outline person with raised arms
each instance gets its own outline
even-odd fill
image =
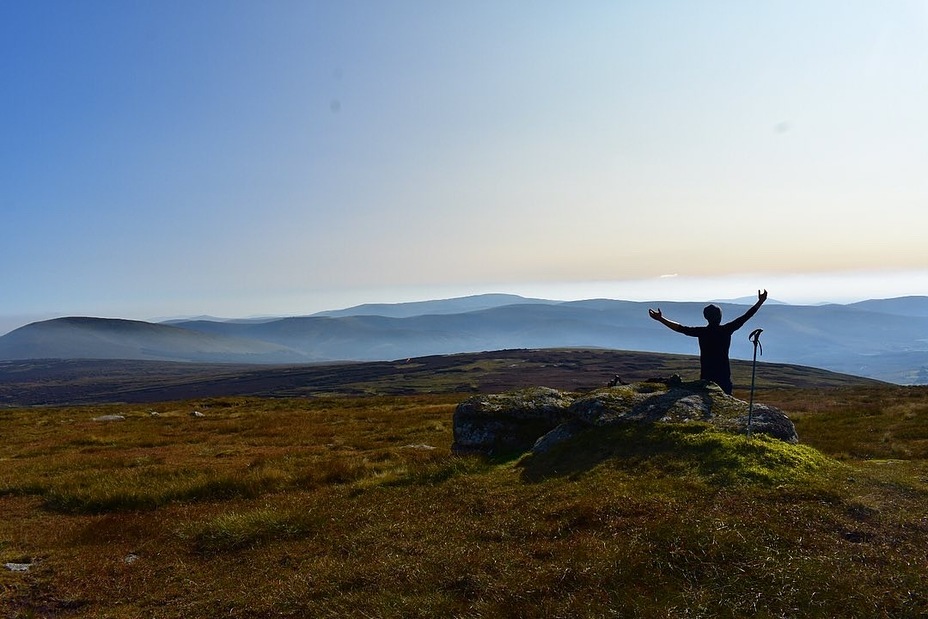
[[[708,324],[704,326],[694,327],[682,325],[664,317],[660,309],[649,309],[649,316],[676,332],[689,336],[698,338],[700,353],[701,379],[714,382],[720,386],[726,394],[731,395],[733,388],[730,369],[729,352],[732,334],[743,326],[760,308],[767,298],[767,290],[758,291],[758,301],[740,317],[722,325],[722,312],[718,306],[711,304],[704,308],[703,314]]]

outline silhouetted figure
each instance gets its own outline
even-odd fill
[[[733,385],[731,379],[729,352],[732,334],[741,327],[756,313],[767,298],[767,291],[758,290],[758,301],[740,317],[726,324],[721,324],[722,313],[720,308],[711,304],[705,307],[703,313],[709,325],[701,327],[685,326],[663,317],[660,309],[649,309],[650,317],[679,333],[698,338],[700,350],[701,379],[716,382],[728,395],[732,393]]]

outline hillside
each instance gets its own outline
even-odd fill
[[[696,378],[699,373],[698,357],[602,350],[532,350],[522,349],[413,358],[402,361],[283,366],[171,363],[147,361],[81,360],[43,360],[20,362],[0,362],[0,406],[56,405],[113,402],[151,402],[206,397],[235,396],[301,397],[331,394],[350,395],[394,395],[424,393],[487,393],[540,385],[572,391],[584,391],[602,387],[617,375],[625,382],[675,374]],[[811,368],[782,364],[760,363],[757,374],[758,390],[788,387],[817,388],[881,385],[878,381]],[[750,384],[751,364],[737,361],[732,365],[737,395],[746,399]]]
[[[518,348],[596,348],[679,354],[698,354],[697,341],[674,333],[648,318],[647,309],[659,305],[667,316],[684,324],[703,324],[702,303],[643,303],[602,299],[559,303],[500,295],[387,306],[361,306],[324,315],[248,321],[185,320],[158,325],[128,321],[71,318],[35,323],[0,337],[0,359],[73,358],[146,359],[240,363],[287,363],[340,361],[386,361],[414,357]],[[749,325],[763,329],[764,360],[815,367],[903,384],[928,384],[928,297],[906,297],[850,305],[802,306],[767,304]],[[753,351],[745,330],[733,339],[731,354],[735,359],[750,359]],[[744,305],[722,304],[725,321],[744,312]]]
[[[165,324],[156,324],[140,321],[86,317],[68,317],[28,324],[0,338],[0,359],[107,359],[162,360],[222,363],[290,363],[306,361],[306,357],[283,346],[263,341],[208,333]]]

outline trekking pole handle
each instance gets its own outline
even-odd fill
[[[760,335],[764,330],[759,328],[752,331],[749,335],[749,339],[753,344],[756,352],[759,347],[760,351],[760,354],[763,354],[762,350],[762,345],[760,342]]]

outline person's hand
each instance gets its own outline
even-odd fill
[[[758,301],[761,303],[765,302],[767,299],[768,294],[766,290],[766,289],[762,290],[764,291],[758,290]]]
[[[652,319],[659,320],[661,319],[662,315],[660,308],[656,309],[658,310],[649,309],[649,315]]]

